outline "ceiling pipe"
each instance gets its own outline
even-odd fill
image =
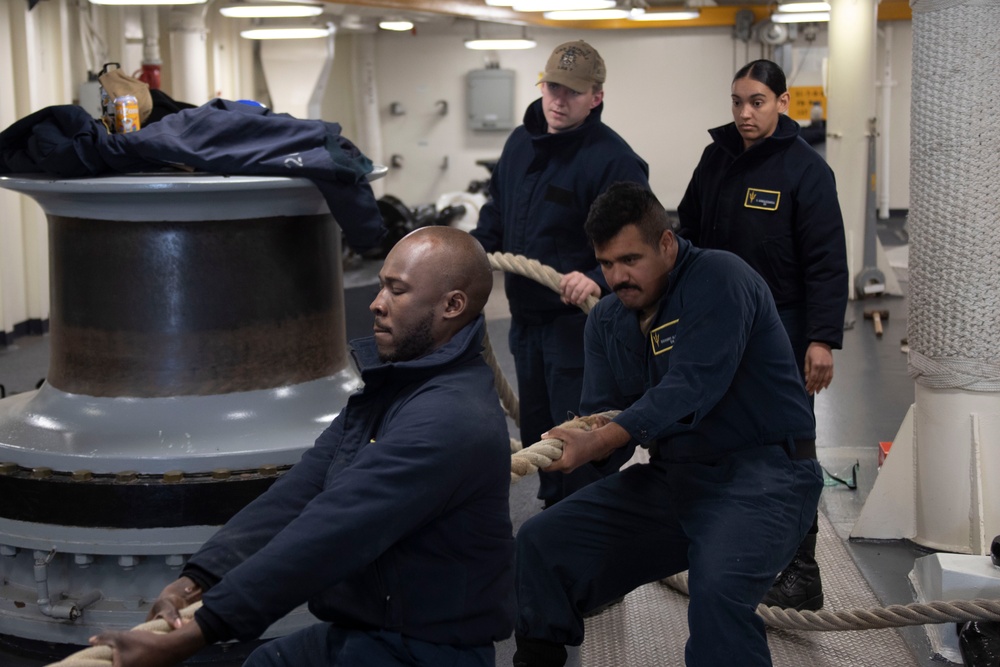
[[[143,48],[142,71],[138,78],[148,84],[151,89],[161,89],[161,67],[162,63],[159,45],[160,28],[159,23],[159,9],[155,6],[142,6],[141,21],[143,33]]]

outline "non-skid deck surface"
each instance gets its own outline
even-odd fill
[[[586,637],[581,650],[582,667],[684,667],[684,644],[687,637],[687,596],[658,582],[641,587],[628,595],[623,602],[586,621]],[[917,662],[895,629],[836,632],[807,632],[769,629],[768,638],[775,667],[917,667]],[[832,611],[863,609],[881,606],[827,519],[820,512],[820,530],[817,542],[817,555],[824,583],[825,609]],[[740,664],[738,656],[734,656],[733,667]]]

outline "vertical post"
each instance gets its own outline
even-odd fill
[[[866,204],[868,193],[868,136],[870,119],[875,116],[875,70],[876,4],[873,0],[832,0],[828,37],[830,53],[828,71],[828,137],[826,149],[827,159],[836,176],[839,201],[843,214],[848,246],[848,264],[852,280],[858,275],[864,265],[866,214]]]
[[[1000,103],[993,91],[1000,64],[1000,0],[913,0],[913,82],[911,99],[910,234],[909,372],[916,382],[914,404],[852,532],[852,538],[908,538],[929,548],[967,554],[986,554],[991,537],[1000,534],[1000,485],[995,483],[1000,461],[1000,271],[996,259],[1000,254],[1000,127],[995,122]]]
[[[996,123],[1000,102],[993,92],[1000,63],[1000,0],[913,0],[914,31],[911,153],[910,266],[909,371],[917,382],[915,411],[916,543],[959,553],[985,553],[982,533],[1000,534],[1000,491],[997,484],[980,484],[1000,472],[1000,266],[1000,128]]]
[[[171,95],[176,99],[197,105],[203,104],[211,98],[208,78],[206,13],[208,5],[176,5],[171,8],[169,21],[171,69]]]

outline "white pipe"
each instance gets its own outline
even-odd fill
[[[322,104],[325,91],[332,67],[335,55],[335,36],[336,30],[334,24],[330,23],[328,25],[330,32],[326,40],[326,56],[315,86],[307,104],[307,118],[314,119],[318,119],[322,118]]]
[[[263,40],[260,45],[259,55],[273,110],[303,119],[319,119],[321,115],[321,105],[324,89],[332,66],[334,50],[331,42],[324,42],[318,39],[283,39]]]
[[[382,135],[379,111],[379,100],[376,81],[376,67],[374,41],[374,35],[360,35],[355,38],[356,51],[354,61],[354,89],[359,92],[356,96],[357,104],[357,145],[375,164],[384,164]],[[382,197],[385,189],[384,178],[371,182],[375,196]]]
[[[142,6],[141,20],[143,33],[143,51],[142,64],[147,65],[158,65],[162,63],[159,45],[159,36],[160,32],[159,23],[159,7],[152,5]]]
[[[207,31],[205,19],[206,5],[175,5],[171,7],[169,27],[170,35],[171,73],[171,96],[175,99],[197,105],[203,104],[209,100],[209,91],[207,59]]]
[[[61,53],[59,63],[62,74],[60,98],[72,100],[77,93],[77,84],[85,73],[76,71],[70,49],[64,48]],[[58,7],[59,13],[60,38],[63,44],[71,44],[70,33],[70,10],[66,0],[61,0]]]
[[[868,162],[870,121],[876,114],[875,94],[876,72],[875,52],[876,40],[876,0],[832,0],[828,31],[829,59],[827,83],[828,109],[826,157],[836,176],[839,200],[843,215],[849,251],[848,262],[852,284],[863,268],[866,235],[867,199],[870,187]]]
[[[883,38],[883,58],[882,79],[880,83],[881,120],[879,124],[881,133],[881,163],[878,171],[879,197],[879,205],[878,210],[879,218],[883,220],[889,218],[890,180],[890,157],[891,99],[892,88],[895,84],[892,78],[892,44],[893,28],[891,24],[886,24],[882,30]]]

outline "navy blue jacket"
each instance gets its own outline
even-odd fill
[[[631,181],[648,186],[648,166],[617,133],[601,122],[603,103],[591,111],[581,126],[571,131],[549,134],[540,98],[529,106],[524,116],[524,124],[516,129],[508,139],[490,181],[490,201],[481,209],[477,227],[472,233],[488,252],[504,251],[537,260],[561,273],[581,271],[607,290],[606,285],[583,229],[592,202],[614,182]],[[528,324],[546,323],[561,315],[579,312],[578,307],[562,304],[559,294],[531,279],[507,273],[505,286],[511,313],[515,320]]]
[[[493,374],[481,356],[484,322],[481,316],[436,351],[414,361],[380,364],[372,337],[353,342],[365,384],[295,466],[266,492],[236,515],[190,559],[185,574],[210,587],[195,618],[210,640],[251,639],[294,608],[308,601],[310,611],[320,619],[353,628],[386,629],[427,642],[465,646],[483,646],[510,636],[513,627],[512,528],[509,516],[510,452],[505,419],[493,386]]]
[[[734,123],[709,130],[714,141],[705,150],[679,206],[680,234],[700,247],[728,250],[740,256],[765,278],[779,309],[790,308],[804,310],[806,340],[823,342],[838,350],[842,345],[844,316],[849,294],[849,283],[843,222],[832,171],[820,155],[799,137],[798,123],[781,114],[775,134],[743,151],[743,141]]]
[[[724,452],[815,437],[814,420],[789,342],[766,284],[745,262],[729,252],[699,249],[678,238],[678,257],[648,336],[641,333],[637,312],[625,308],[615,295],[605,296],[589,314],[585,336],[585,378],[581,406],[583,415],[614,409],[623,411],[613,420],[628,431],[635,444],[658,447],[661,455],[675,461],[717,457]]]
[[[43,173],[62,178],[91,177],[111,172],[145,172],[179,165],[211,173],[302,177],[310,179],[321,192],[352,248],[362,251],[378,245],[386,231],[366,177],[373,165],[341,132],[340,124],[315,120],[305,120],[240,103],[216,99],[201,106],[172,113],[134,133],[109,135],[103,125],[78,105],[50,106],[24,117],[0,133],[0,173]]]

